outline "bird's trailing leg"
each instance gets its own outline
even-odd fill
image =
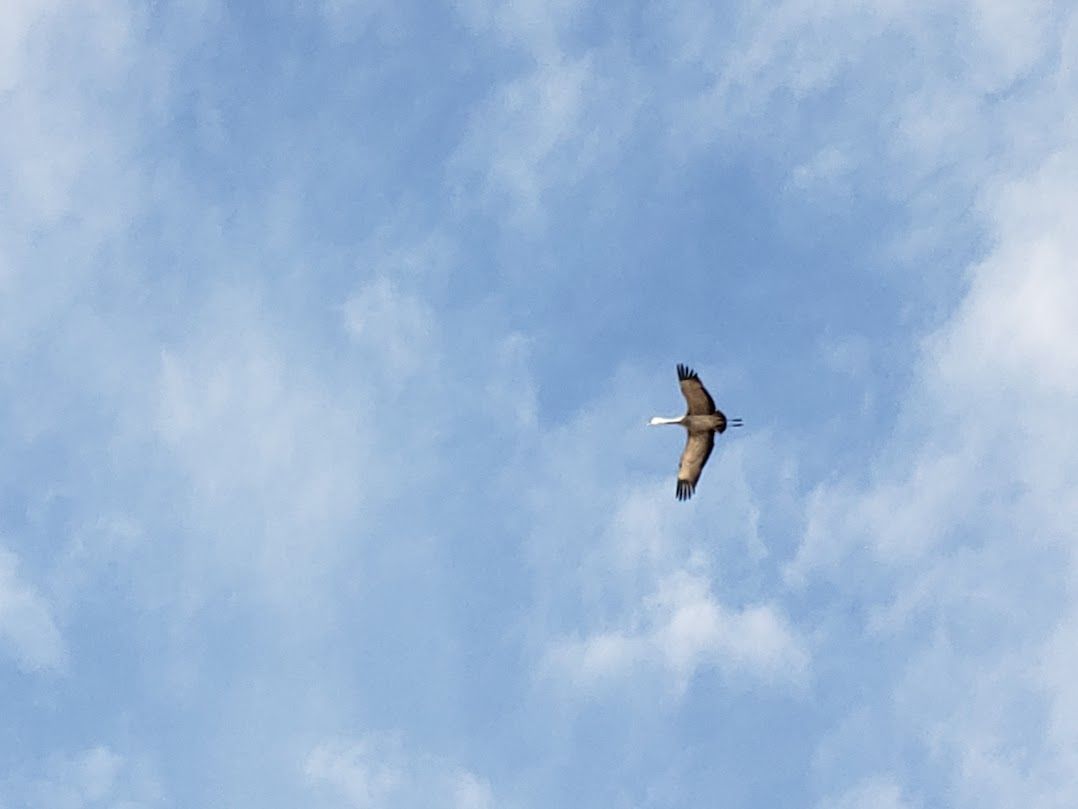
[[[739,427],[743,426],[742,418],[733,418],[729,420],[729,426],[735,427]]]

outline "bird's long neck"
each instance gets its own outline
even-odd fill
[[[680,417],[674,418],[666,418],[656,417],[651,419],[650,425],[677,424],[681,424],[684,420],[684,416]]]

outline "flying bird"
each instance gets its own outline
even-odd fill
[[[739,418],[727,420],[726,416],[717,409],[713,400],[694,370],[683,364],[678,364],[677,369],[680,388],[688,406],[686,414],[679,418],[652,418],[649,425],[678,424],[684,426],[687,432],[687,442],[680,459],[675,497],[680,501],[689,499],[694,492],[702,471],[713,449],[715,433],[723,433],[728,426],[741,427],[743,422]]]

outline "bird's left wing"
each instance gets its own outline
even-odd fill
[[[714,444],[714,435],[712,430],[689,432],[686,445],[680,459],[676,492],[677,500],[688,500],[694,492],[702,471],[712,451]]]
[[[709,415],[715,413],[716,409],[714,401],[702,383],[694,370],[680,363],[677,368],[681,391],[688,404],[688,411],[690,415]]]

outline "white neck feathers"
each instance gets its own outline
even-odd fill
[[[651,425],[680,424],[684,421],[684,416],[676,418],[667,418],[655,417],[650,420],[649,424]]]

